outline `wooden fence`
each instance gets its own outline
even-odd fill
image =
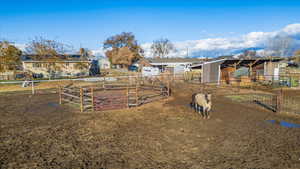
[[[99,111],[116,109],[120,109],[140,106],[140,105],[152,102],[170,96],[170,84],[168,81],[167,85],[160,84],[158,85],[154,85],[144,84],[140,85],[137,81],[135,84],[124,84],[120,83],[108,84],[102,84],[97,86],[85,87],[75,87],[71,85],[63,87],[59,87],[59,104],[68,103],[73,104],[80,107],[80,111],[83,112],[87,110]]]
[[[62,104],[66,102],[80,107],[80,111],[82,112],[89,109],[93,109],[93,88],[82,88],[70,86],[65,86],[67,87],[59,87],[59,103]]]

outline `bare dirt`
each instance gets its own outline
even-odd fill
[[[105,168],[109,169],[130,168],[176,168],[183,169],[190,168],[194,169],[211,168],[232,168],[236,169],[249,168],[284,169],[289,168],[300,169],[300,128],[286,128],[266,122],[266,120],[283,120],[300,124],[300,118],[296,116],[277,114],[254,105],[234,102],[223,95],[230,89],[209,89],[213,94],[213,111],[211,120],[204,120],[189,107],[192,92],[200,91],[200,87],[180,84],[172,92],[173,96],[167,100],[154,102],[137,108],[102,112],[79,113],[78,109],[67,105],[58,105],[58,96],[54,94],[41,94],[33,96],[17,94],[0,94],[0,168]]]

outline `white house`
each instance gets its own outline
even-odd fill
[[[98,60],[98,63],[100,70],[103,69],[110,69],[111,68],[111,64],[108,58],[103,58],[105,57],[101,58]]]
[[[181,70],[183,71],[187,70],[190,66],[196,63],[201,63],[202,61],[201,59],[195,58],[152,58],[148,60],[151,66],[159,68],[161,72],[168,71],[172,72]]]
[[[91,61],[78,61],[80,60],[74,61],[70,60],[50,61],[34,61],[30,60],[32,61],[22,61],[23,71],[33,74],[37,74],[41,75],[46,78],[54,76],[55,77],[60,77],[67,76],[65,77],[78,76],[88,76],[91,65]]]

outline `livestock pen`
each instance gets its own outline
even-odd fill
[[[126,108],[135,107],[158,100],[166,98],[170,95],[170,85],[169,81],[165,82],[157,81],[159,83],[148,83],[136,79],[135,81],[130,80],[130,83],[115,83],[96,85],[87,86],[81,87],[76,87],[72,85],[64,86],[59,86],[59,104],[68,103],[75,105],[80,108],[80,111],[83,112],[89,110],[96,111],[100,111],[116,109],[122,109]]]

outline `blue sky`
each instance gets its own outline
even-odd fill
[[[260,31],[263,32],[270,32],[279,30],[288,25],[300,22],[300,0],[287,0],[283,1],[275,0],[259,0],[261,1],[233,0],[198,1],[192,0],[166,0],[162,1],[154,0],[112,0],[114,1],[78,0],[1,0],[0,13],[0,38],[22,44],[26,43],[36,36],[41,36],[72,44],[76,47],[82,46],[92,49],[96,49],[101,47],[103,41],[110,36],[125,31],[133,32],[136,36],[140,43],[151,42],[156,39],[162,37],[168,38],[172,41],[176,41],[196,40],[210,38],[222,38],[235,37],[252,32]]]

